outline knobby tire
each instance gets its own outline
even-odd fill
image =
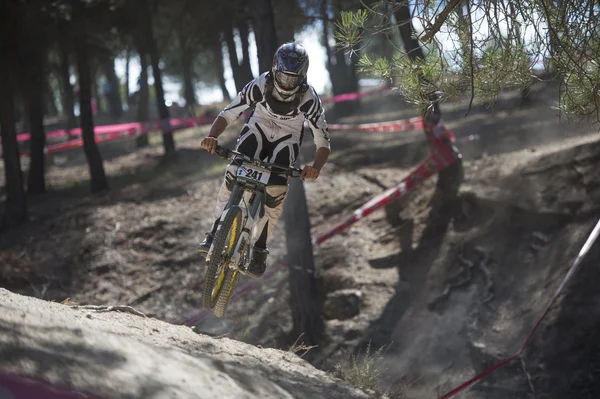
[[[239,271],[230,269],[228,268],[226,271],[224,281],[217,297],[217,302],[215,306],[213,311],[216,317],[223,317],[225,313],[235,287],[239,279],[240,274]]]
[[[204,282],[203,295],[203,306],[208,309],[214,308],[220,297],[220,291],[231,286],[231,273],[227,272],[234,272],[227,265],[238,241],[242,231],[242,210],[237,205],[233,205],[229,209],[224,219],[221,227],[215,236],[213,244],[213,254],[211,259],[207,263],[207,269]],[[214,291],[218,276],[223,276],[219,281],[219,285],[215,294]],[[227,254],[223,253],[227,247]]]

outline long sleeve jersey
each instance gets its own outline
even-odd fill
[[[295,94],[300,97],[299,102],[296,98],[297,106],[285,113],[275,111],[268,100],[270,93],[265,92],[270,89],[268,82],[268,71],[250,82],[242,89],[232,101],[219,115],[231,123],[243,114],[245,110],[254,106],[254,110],[246,124],[252,125],[257,124],[266,131],[268,131],[269,139],[273,141],[289,134],[300,143],[302,135],[303,123],[307,121],[312,133],[315,144],[317,149],[322,147],[330,148],[329,132],[320,98],[312,86],[308,85],[305,92]]]

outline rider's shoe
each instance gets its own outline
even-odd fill
[[[205,237],[204,241],[199,244],[199,251],[201,255],[201,256],[206,257],[209,251],[215,236],[218,225],[219,218],[213,222],[213,225],[210,232],[206,233],[205,232]]]
[[[206,233],[206,237],[205,237],[204,241],[199,244],[199,251],[201,255],[201,256],[206,257],[209,251],[213,241],[214,237],[215,236],[211,233]]]
[[[266,268],[267,259],[269,252],[268,250],[254,246],[253,251],[252,257],[249,265],[245,273],[251,277],[258,278],[262,276],[265,272]]]

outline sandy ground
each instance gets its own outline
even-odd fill
[[[466,119],[464,103],[445,106],[444,119],[459,138],[478,133],[480,140],[458,144],[464,156],[464,179],[451,205],[435,202],[436,178],[429,180],[411,194],[369,217],[315,250],[317,266],[328,296],[346,288],[361,291],[360,312],[349,320],[326,319],[326,340],[305,356],[313,365],[330,371],[347,353],[382,348],[383,358],[377,363],[382,387],[398,397],[428,398],[444,392],[496,361],[514,352],[539,314],[600,214],[600,137],[595,126],[559,120],[551,107],[556,98],[556,87],[540,83],[530,104],[522,104],[516,93],[505,93],[491,110],[476,107]],[[83,154],[74,152],[56,160],[47,177],[52,192],[31,201],[31,223],[0,237],[0,284],[11,291],[52,300],[99,304],[129,304],[157,319],[174,322],[199,313],[204,264],[194,248],[210,225],[216,191],[220,184],[225,163],[198,148],[202,131],[185,133],[178,139],[179,157],[173,164],[162,164],[160,146],[134,152],[126,143],[103,148],[112,191],[100,196],[89,196]],[[314,235],[323,231],[388,186],[402,179],[428,155],[423,133],[332,132],[332,158],[317,181],[305,183]],[[590,266],[599,259],[596,245],[582,271],[524,354],[538,398],[589,398],[599,395],[597,360],[586,352],[598,349],[591,337],[600,327],[593,316],[599,311],[590,306],[599,298],[590,282],[596,277]],[[273,276],[253,281],[253,290],[233,302],[226,318],[201,317],[195,330],[269,347],[288,349],[297,337],[290,337],[291,323],[286,270],[278,270]],[[534,398],[520,364],[510,364],[466,393],[465,398]],[[369,122],[415,116],[414,111],[392,96],[364,102],[359,113],[334,122]],[[283,226],[279,225],[270,244],[272,267],[284,258]],[[313,148],[307,143],[302,159],[311,160]],[[233,127],[226,136],[230,142],[237,135]],[[450,286],[448,295],[439,297]]]
[[[0,373],[4,374],[34,376],[64,389],[65,387],[104,398],[211,398],[219,397],[242,398],[312,398],[317,397],[340,398],[368,398],[368,395],[317,369],[293,353],[259,348],[223,337],[213,338],[193,332],[191,328],[174,325],[140,316],[117,312],[101,313],[13,294],[0,288],[0,328],[4,333],[0,339]]]

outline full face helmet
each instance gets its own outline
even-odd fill
[[[297,92],[303,82],[305,81],[309,64],[309,58],[305,49],[300,45],[294,42],[290,42],[282,45],[275,53],[273,58],[272,71],[274,85],[279,95],[285,98],[290,96]]]

